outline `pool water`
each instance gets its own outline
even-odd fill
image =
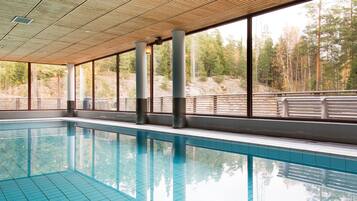
[[[261,201],[313,201],[317,200],[350,201],[357,200],[357,160],[353,158],[254,145],[193,137],[188,137],[148,131],[84,123],[56,121],[37,123],[0,123],[0,200],[97,200],[176,201],[244,201],[248,200]]]

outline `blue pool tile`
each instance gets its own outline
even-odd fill
[[[357,174],[357,160],[346,160],[346,171],[350,172],[355,173]]]
[[[235,152],[243,154],[248,154],[249,150],[249,149],[248,145],[242,144],[240,144],[236,143],[238,144],[233,144],[231,145],[231,149],[234,153]]]
[[[336,170],[345,171],[346,169],[346,160],[343,158],[332,157],[330,160],[331,162],[331,168]]]
[[[314,154],[308,153],[304,153],[302,154],[303,158],[303,163],[304,165],[308,165],[315,166],[316,164],[316,159]]]
[[[303,163],[303,156],[302,152],[294,151],[290,151],[290,162],[299,163]]]
[[[316,161],[316,166],[326,168],[330,168],[331,166],[331,164],[330,157],[329,157],[325,155],[321,155],[317,154],[315,155]]]

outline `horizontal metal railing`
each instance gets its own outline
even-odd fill
[[[67,105],[67,102],[65,98],[32,98],[31,101],[31,108],[34,109],[38,110],[53,109],[65,109],[67,108],[66,103]],[[23,97],[5,98],[1,97],[0,100],[0,110],[27,110],[28,108],[28,99],[27,97]]]
[[[258,93],[253,93],[253,116],[280,117],[296,117],[330,119],[357,119],[357,90],[344,90],[340,91],[318,91],[296,92],[280,92]],[[236,93],[238,94],[189,96],[186,99],[186,114],[224,115],[239,116],[245,116],[247,112],[247,95],[244,93]],[[32,98],[32,109],[66,109],[66,100],[63,98]],[[0,110],[16,110],[27,109],[27,98],[0,98]],[[164,97],[154,97],[153,101],[153,112],[172,113],[172,97],[166,96]],[[95,98],[95,110],[117,110],[117,103],[115,98],[111,99],[107,98]],[[136,107],[136,98],[119,98],[119,111],[135,111]],[[77,109],[92,109],[92,98],[85,98],[83,99],[77,99]],[[150,103],[148,100],[148,109]]]
[[[253,116],[278,117],[301,117],[329,119],[357,119],[357,90],[345,90],[341,91],[318,91],[296,92],[285,92],[253,93]],[[238,116],[245,116],[247,113],[247,98],[245,93],[236,93],[238,94],[218,95],[211,95],[189,96],[186,99],[186,112],[190,114],[227,115]],[[172,97],[157,97],[153,99],[154,105],[154,112],[172,112]]]

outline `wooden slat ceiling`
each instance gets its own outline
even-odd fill
[[[135,41],[144,40],[151,42],[158,36],[165,38],[170,36],[172,29],[178,28],[188,31],[195,30],[272,7],[293,1],[294,0],[10,0],[0,0],[0,60],[19,61],[60,64],[71,63],[79,63],[132,48]],[[16,16],[25,16],[34,20],[30,25],[15,24],[10,21]]]

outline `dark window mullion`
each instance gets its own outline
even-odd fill
[[[92,64],[92,110],[95,110],[95,71],[94,67],[95,69],[95,63],[93,59]]]
[[[28,78],[28,110],[31,110],[31,104],[32,100],[31,87],[32,80],[31,71],[31,64],[29,61],[28,66],[28,76],[27,74]]]
[[[252,29],[252,18],[250,15],[247,19],[247,117],[252,117],[253,115],[253,76],[253,51]]]
[[[117,111],[120,111],[120,57],[118,53],[116,56],[116,91],[117,107]]]

